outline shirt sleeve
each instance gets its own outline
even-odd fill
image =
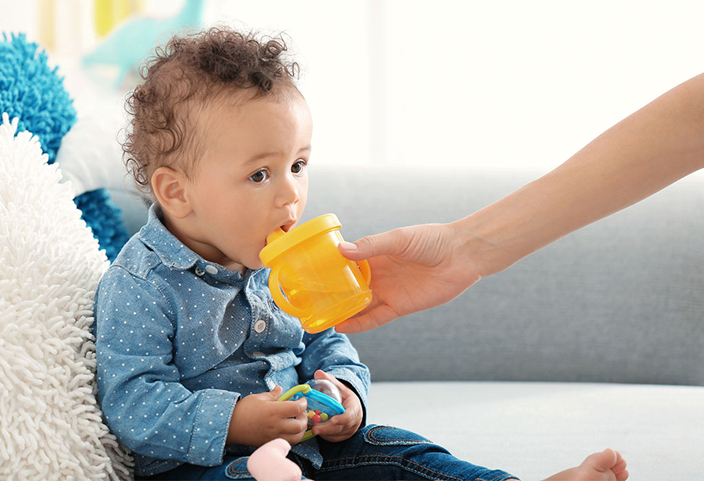
[[[230,419],[240,394],[216,389],[208,389],[192,392],[180,383],[181,376],[173,361],[173,343],[175,332],[171,319],[176,316],[167,296],[156,286],[147,280],[132,276],[122,268],[112,266],[101,280],[96,294],[95,317],[98,398],[107,424],[120,441],[137,453],[151,457],[207,466],[221,465]]]
[[[337,332],[332,328],[317,334],[305,334],[303,340],[306,346],[301,363],[298,367],[299,378],[304,382],[313,378],[315,371],[319,369],[332,375],[345,383],[356,393],[360,400],[364,411],[362,426],[366,425],[367,401],[370,382],[370,372],[366,365],[360,362],[358,353],[351,343],[346,335]]]

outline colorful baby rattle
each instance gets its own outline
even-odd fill
[[[313,379],[304,384],[297,385],[290,389],[279,398],[278,401],[297,400],[303,397],[307,397],[307,405],[306,414],[309,428],[301,441],[305,441],[313,437],[312,426],[326,423],[333,416],[346,412],[341,403],[341,396],[339,390],[332,382],[325,380],[319,380]]]

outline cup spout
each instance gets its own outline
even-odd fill
[[[267,244],[270,244],[278,239],[282,236],[286,234],[280,227],[271,232],[267,237]]]

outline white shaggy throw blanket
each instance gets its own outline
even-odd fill
[[[109,264],[83,220],[73,201],[70,185],[60,183],[61,175],[56,165],[48,165],[37,140],[26,131],[15,137],[17,119],[11,123],[4,113],[0,130],[0,480],[73,480],[130,479],[132,461],[104,424],[95,398],[95,348],[91,331],[93,299],[97,283]]]

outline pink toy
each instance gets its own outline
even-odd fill
[[[298,465],[286,458],[291,447],[288,442],[281,438],[277,438],[259,447],[250,457],[247,463],[247,469],[257,481],[299,481],[302,477],[302,472]]]

